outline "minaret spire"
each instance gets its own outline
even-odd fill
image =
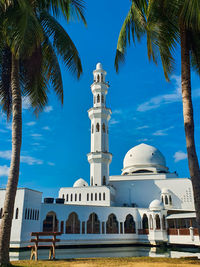
[[[90,185],[93,186],[95,185],[100,186],[108,184],[109,176],[109,165],[112,159],[112,155],[109,151],[108,136],[108,122],[110,118],[111,113],[110,109],[106,108],[106,96],[108,91],[109,85],[105,81],[106,72],[103,68],[101,63],[96,64],[96,70],[93,71],[94,81],[91,86],[91,90],[93,95],[93,106],[88,112],[89,117],[91,121],[91,151],[88,155],[88,160],[90,164]]]

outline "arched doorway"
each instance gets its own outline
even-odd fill
[[[144,214],[142,220],[142,229],[146,230],[149,229],[148,222],[148,218],[146,214]]]
[[[110,214],[108,217],[108,219],[106,223],[106,233],[109,234],[118,234],[119,232],[118,226],[118,222],[115,214]]]
[[[100,232],[100,220],[99,222],[98,217],[96,213],[91,213],[87,222],[87,234],[99,234]]]
[[[126,217],[126,219],[124,223],[124,233],[135,233],[136,231],[135,222],[132,215],[130,214],[129,213]]]
[[[80,222],[78,218],[78,215],[74,212],[72,212],[69,216],[67,221],[66,222],[66,234],[80,234]]]
[[[49,212],[46,216],[45,220],[43,222],[43,232],[57,232],[58,230],[58,221],[56,215],[56,213],[52,211],[53,212]]]
[[[156,224],[156,228],[157,230],[161,229],[160,218],[158,214],[156,214],[155,218]]]

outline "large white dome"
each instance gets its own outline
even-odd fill
[[[153,211],[158,211],[164,209],[164,205],[163,204],[160,200],[156,199],[152,201],[149,206],[149,209]]]
[[[75,182],[73,185],[73,187],[81,187],[88,186],[88,184],[84,179],[80,178],[76,181]]]
[[[168,170],[165,159],[161,152],[156,148],[152,146],[143,143],[141,144],[136,146],[129,150],[125,156],[123,163],[123,166],[122,175],[124,175],[136,173],[150,173],[150,172],[154,173],[167,172]]]

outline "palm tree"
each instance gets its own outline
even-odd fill
[[[174,63],[173,52],[177,44],[179,43],[181,48],[181,68],[182,90],[183,113],[186,142],[188,159],[190,175],[193,187],[195,208],[197,216],[197,221],[200,235],[200,170],[195,146],[194,129],[193,108],[191,94],[191,66],[200,75],[200,5],[198,0],[151,0],[147,1],[143,0],[132,0],[132,4],[129,13],[124,22],[119,36],[115,61],[115,67],[118,72],[118,63],[123,61],[125,56],[127,43],[127,37],[130,44],[130,34],[139,36],[146,34],[147,38],[148,57],[156,62],[156,51],[160,55],[166,79],[169,80],[169,75],[173,70]],[[139,10],[136,16],[135,12],[137,7]],[[139,29],[139,35],[137,32]]]
[[[32,1],[10,0],[0,0],[0,16],[1,16],[0,29],[0,103],[4,112],[6,112],[8,120],[12,115],[12,153],[10,169],[6,191],[3,216],[0,227],[0,266],[9,266],[9,245],[14,205],[19,175],[20,157],[22,134],[22,96],[27,97],[36,115],[42,111],[48,100],[47,94],[50,84],[63,104],[63,88],[61,72],[58,60],[58,56],[62,59],[66,67],[78,78],[82,71],[81,61],[77,49],[67,33],[58,22],[55,18],[61,14],[68,20],[74,15],[79,19],[86,23],[83,13],[84,9],[84,4],[82,0],[37,0]]]

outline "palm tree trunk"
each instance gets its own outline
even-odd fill
[[[181,40],[181,65],[182,87],[183,113],[186,141],[188,158],[189,170],[193,188],[195,209],[196,210],[199,233],[200,235],[200,172],[198,160],[196,152],[194,134],[194,129],[193,108],[191,94],[191,88],[190,57],[189,36],[183,24],[180,28]]]
[[[19,176],[20,156],[21,145],[22,135],[22,107],[21,94],[19,82],[19,61],[12,54],[12,63],[11,80],[12,102],[12,154],[10,168],[4,204],[3,215],[2,221],[0,227],[0,266],[9,266],[9,250],[11,230],[15,199]]]

